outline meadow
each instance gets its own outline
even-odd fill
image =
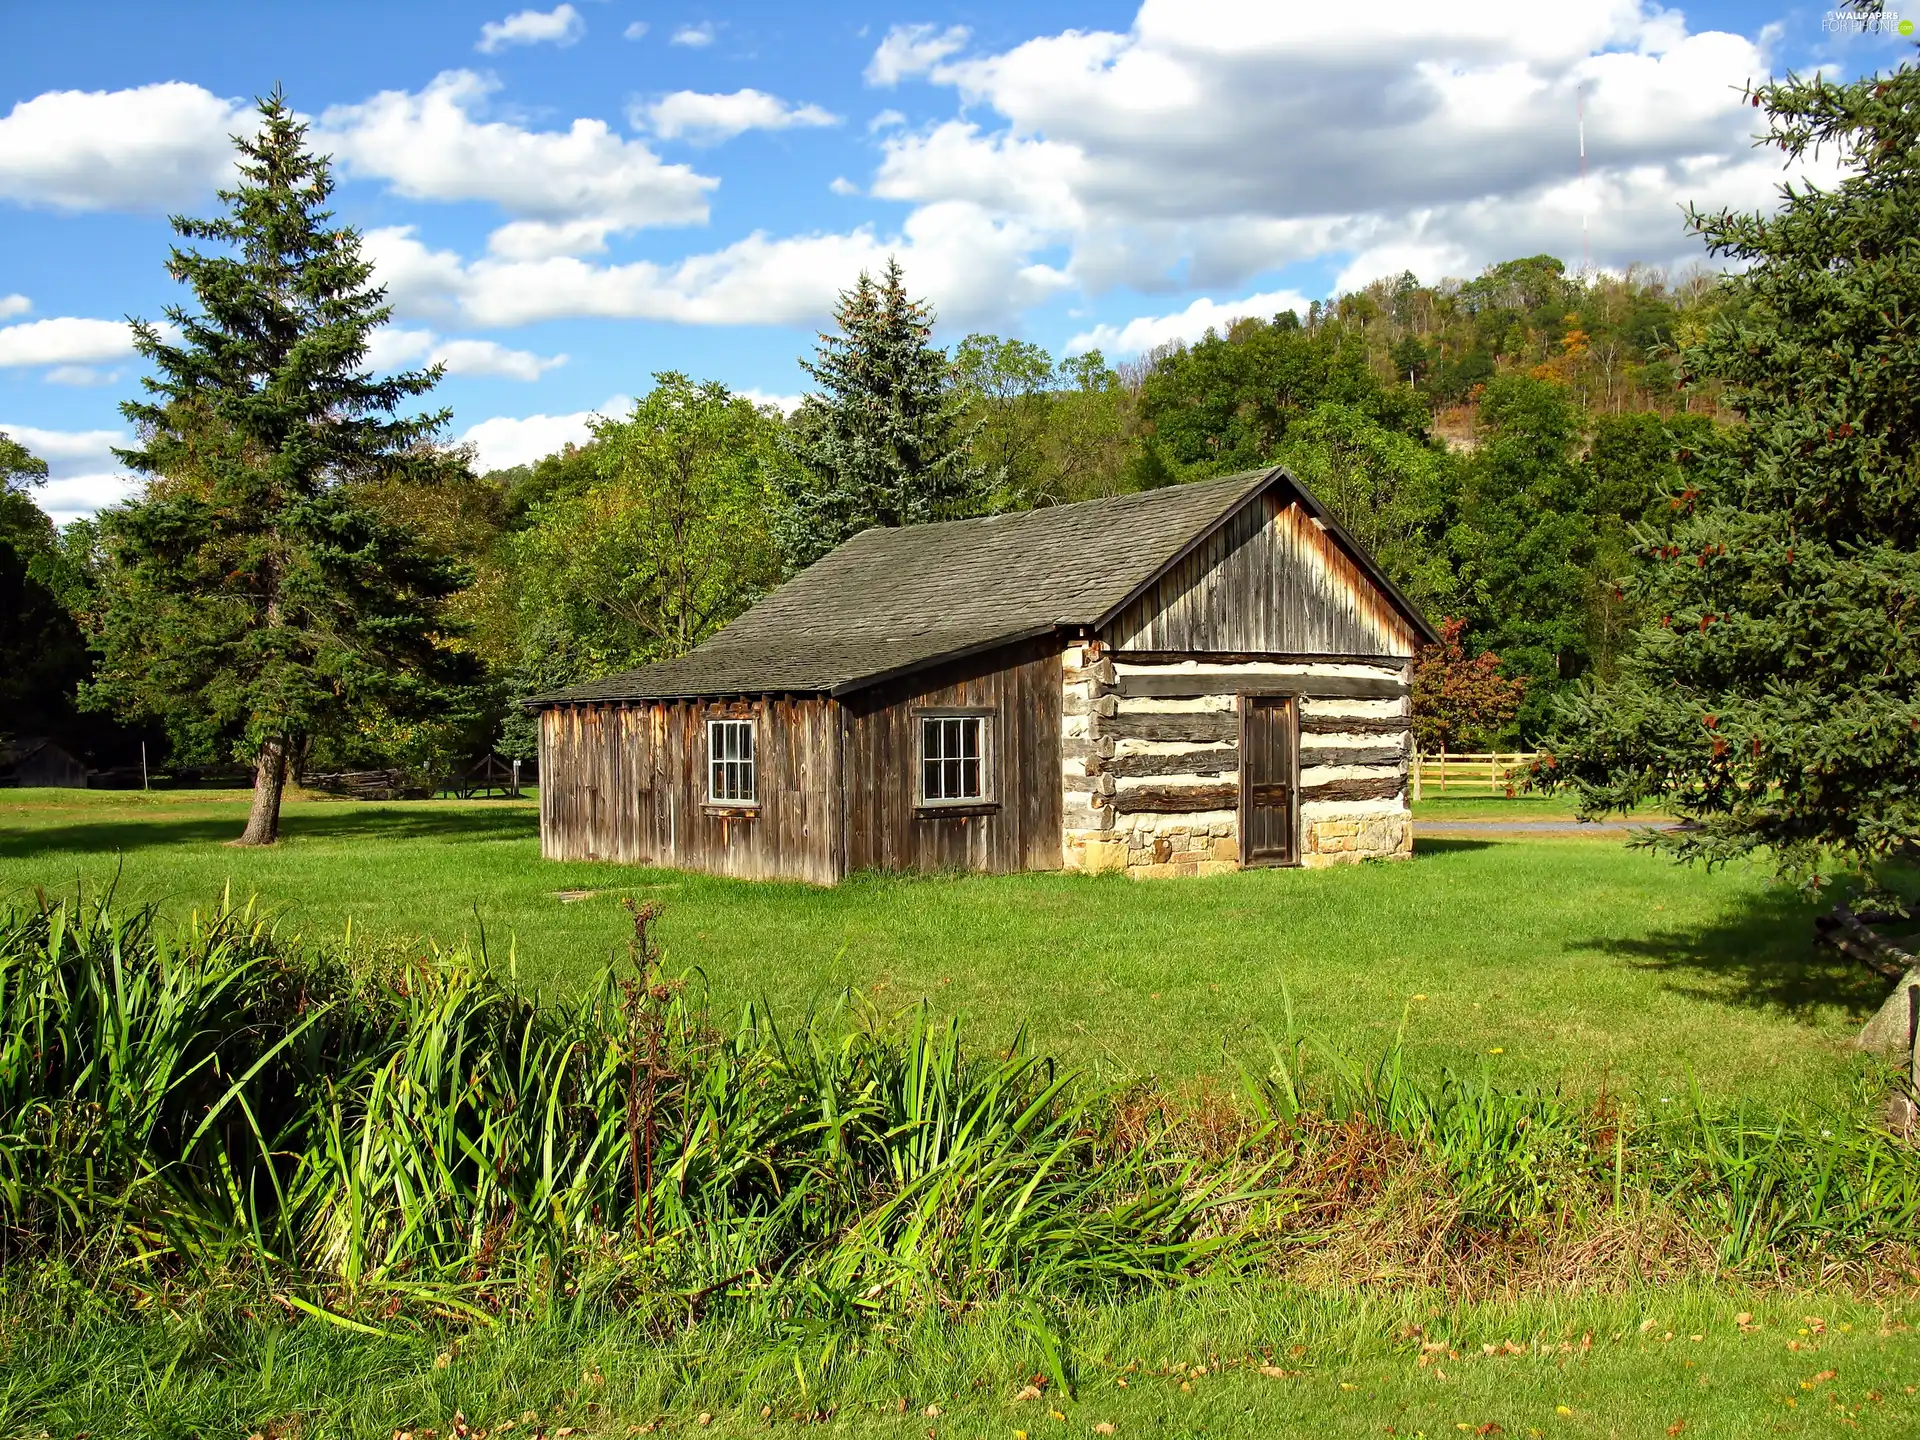
[[[541,860],[530,802],[290,803],[276,850],[233,850],[245,798],[223,793],[16,792],[0,799],[0,1129],[0,1435],[293,1436],[742,1434],[801,1424],[859,1436],[1340,1435],[1714,1436],[1914,1433],[1920,1413],[1912,1216],[1920,1212],[1920,1167],[1873,1122],[1892,1070],[1849,1047],[1882,984],[1811,950],[1808,906],[1748,871],[1684,872],[1604,831],[1527,830],[1569,817],[1541,799],[1456,795],[1424,801],[1412,863],[1145,884],[1107,876],[862,877],[830,890]],[[630,960],[626,900],[659,904],[660,972],[689,982],[646,1000],[599,977]],[[640,1185],[631,1066],[658,1052],[660,1174]],[[223,890],[256,911],[215,920]]]
[[[1850,1104],[1879,1071],[1850,1050],[1851,1035],[1886,987],[1862,968],[1811,947],[1811,907],[1746,868],[1706,874],[1627,847],[1618,829],[1578,835],[1462,828],[1572,818],[1551,801],[1456,794],[1422,803],[1418,852],[1412,863],[1330,871],[1257,871],[1167,886],[1074,875],[861,877],[834,889],[751,883],[613,865],[541,861],[533,802],[288,803],[282,844],[269,852],[231,849],[245,806],[234,792],[0,792],[0,897],[115,885],[128,901],[156,900],[173,913],[255,895],[287,924],[314,934],[473,942],[535,989],[563,993],[583,984],[625,945],[621,896],[657,900],[667,969],[689,974],[722,1013],[759,1000],[785,1020],[854,1002],[891,1012],[923,999],[964,1020],[976,1043],[1006,1045],[1018,1032],[1105,1082],[1151,1075],[1173,1086],[1230,1077],[1292,1025],[1352,1054],[1377,1053],[1402,1026],[1411,1063],[1488,1069],[1503,1083],[1623,1090],[1655,1105],[1695,1084],[1710,1093],[1773,1102]]]

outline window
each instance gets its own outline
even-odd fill
[[[932,804],[983,800],[986,796],[983,716],[922,716],[921,721],[921,801]]]
[[[709,801],[718,804],[750,805],[756,802],[755,739],[753,720],[709,720],[707,728],[709,760]]]

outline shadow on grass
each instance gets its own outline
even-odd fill
[[[1789,891],[1769,889],[1706,924],[1633,937],[1603,937],[1571,942],[1568,948],[1626,958],[1635,968],[1667,976],[1668,991],[1685,998],[1752,1007],[1807,1022],[1823,1018],[1821,1012],[1837,1007],[1853,1015],[1868,1016],[1885,1000],[1890,985],[1858,963],[1814,945],[1813,918],[1830,906],[1834,897],[1812,902]]]
[[[538,810],[439,808],[428,802],[359,807],[337,814],[308,814],[291,808],[282,815],[282,840],[296,846],[302,841],[383,840],[430,840],[447,843],[536,838],[538,831]],[[21,830],[0,837],[0,856],[22,858],[51,853],[113,854],[157,847],[226,843],[238,837],[245,817],[237,813],[212,817],[170,818],[142,816],[125,819]]]
[[[1425,837],[1416,834],[1413,848],[1415,856],[1470,852],[1491,849],[1496,842],[1485,840]]]

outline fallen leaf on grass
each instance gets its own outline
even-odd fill
[[[1093,1433],[1100,1435],[1112,1435],[1116,1433],[1116,1426],[1110,1422],[1099,1422],[1093,1426]]]
[[[1480,1435],[1505,1434],[1503,1427],[1494,1422],[1486,1422],[1476,1428],[1474,1433]]]
[[[1024,1402],[1040,1399],[1042,1392],[1037,1386],[1029,1384],[1021,1389],[1014,1397],[1015,1402]]]
[[[926,1418],[936,1418],[942,1414],[941,1408],[934,1404],[929,1404],[925,1409],[923,1413]]]
[[[1270,1378],[1285,1378],[1289,1373],[1280,1367],[1269,1364],[1259,1366],[1259,1373]]]
[[[1683,1432],[1686,1426],[1685,1420],[1681,1419],[1668,1427],[1666,1433],[1670,1437],[1678,1436]]]

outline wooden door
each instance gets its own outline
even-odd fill
[[[1241,701],[1240,772],[1240,828],[1242,864],[1249,866],[1284,866],[1298,863],[1297,764],[1298,749],[1297,702],[1293,696],[1247,695]]]

